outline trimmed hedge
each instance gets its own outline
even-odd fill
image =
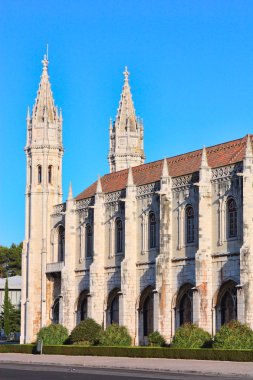
[[[128,357],[151,358],[183,359],[213,360],[226,361],[253,362],[253,350],[229,350],[207,349],[178,349],[154,347],[113,347],[89,346],[91,347],[83,346],[78,346],[67,345],[63,346],[43,346],[43,354],[73,355],[86,356],[101,356]],[[33,353],[36,347],[32,345],[0,345],[0,353],[14,352],[19,353]]]
[[[18,353],[31,354],[36,353],[36,346],[32,344],[22,344],[24,345],[16,344],[1,344],[0,347],[0,353]]]

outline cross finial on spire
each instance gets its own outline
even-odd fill
[[[45,54],[43,59],[42,62],[43,66],[43,70],[46,70],[48,66],[49,63],[48,58],[48,54],[49,53]]]
[[[126,65],[125,68],[124,73],[123,71],[125,81],[128,81],[128,78],[130,74]]]

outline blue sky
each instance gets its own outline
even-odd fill
[[[0,164],[0,244],[9,245],[13,242],[19,243],[24,238],[24,220],[25,162],[24,148],[26,136],[26,111],[28,105],[33,106],[41,73],[41,60],[49,43],[50,78],[56,104],[63,109],[63,135],[65,151],[63,163],[63,178],[64,200],[67,194],[68,184],[71,180],[75,196],[97,178],[98,174],[102,175],[108,172],[108,125],[110,117],[115,117],[123,81],[122,73],[126,64],[131,74],[130,81],[137,114],[144,119],[144,139],[147,162],[237,138],[253,132],[253,1],[209,0],[177,0],[70,0],[0,0],[0,41],[1,51],[0,74],[0,123],[1,139]]]

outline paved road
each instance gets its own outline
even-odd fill
[[[75,367],[49,366],[45,366],[21,364],[13,364],[15,363],[8,364],[0,363],[0,379],[3,380],[121,380],[132,380],[136,379],[139,380],[144,379],[153,380],[157,379],[178,380],[214,380],[218,379],[231,380],[248,380],[248,377],[214,376],[194,374],[174,373],[154,373],[136,370],[137,371],[108,369],[91,369]]]

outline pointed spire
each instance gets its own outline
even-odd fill
[[[71,181],[69,185],[68,197],[68,201],[72,200],[73,198],[73,194],[72,185]]]
[[[170,177],[169,176],[168,165],[167,160],[168,159],[164,158],[163,163],[162,178]]]
[[[250,134],[248,134],[247,137],[247,139],[245,153],[245,158],[248,157],[250,157],[250,159],[253,155],[252,146]]]
[[[131,90],[129,84],[129,77],[130,73],[128,72],[127,67],[125,67],[124,76],[124,83],[120,100],[116,118],[115,125],[116,128],[121,130],[125,130],[128,128],[132,131],[136,131],[137,129],[137,117],[136,119],[134,104],[132,99]]]
[[[128,80],[130,73],[129,74],[128,69],[126,65],[125,68],[125,69],[123,73],[124,77],[124,80],[125,82],[128,81]]]
[[[28,105],[27,111],[27,115],[26,119],[29,120],[30,120],[30,109]]]
[[[200,167],[203,168],[209,168],[207,157],[207,154],[205,146],[203,146],[202,155]]]
[[[134,186],[134,182],[133,177],[132,168],[133,167],[129,166],[128,172],[127,187],[132,186]]]
[[[102,187],[100,175],[98,176],[97,185],[96,191],[97,195],[98,193],[102,193],[103,191],[102,192]]]
[[[47,55],[44,55],[44,59],[42,61],[43,68],[40,82],[38,91],[34,106],[32,115],[37,121],[42,122],[47,121],[52,122],[57,121],[58,117],[58,113],[54,103],[53,95],[51,90],[51,86],[49,81],[48,68],[49,63]]]

